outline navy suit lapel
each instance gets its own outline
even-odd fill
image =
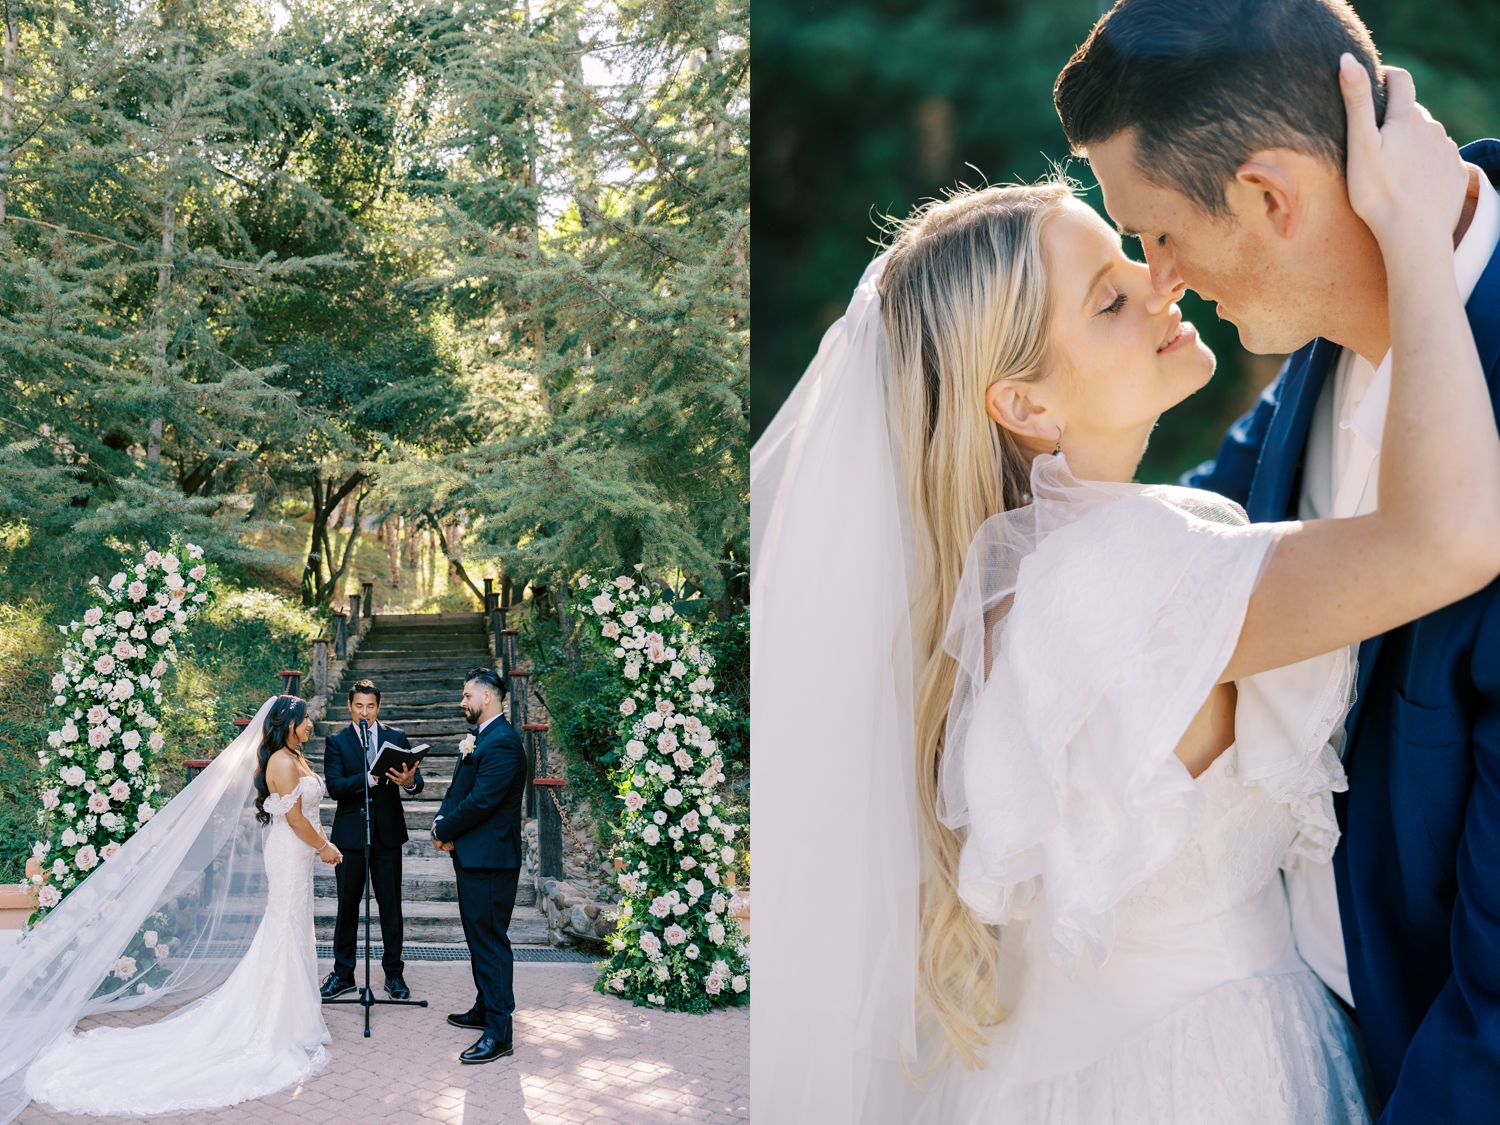
[[[1274,522],[1296,516],[1291,490],[1296,480],[1314,409],[1339,347],[1327,340],[1317,339],[1307,348],[1301,362],[1295,361],[1288,366],[1277,404],[1257,465],[1246,509],[1253,522]]]

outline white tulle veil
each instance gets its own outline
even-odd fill
[[[752,1119],[772,1125],[908,1125],[923,1117],[924,1096],[906,1075],[926,1069],[915,1013],[921,867],[915,778],[913,682],[908,593],[912,541],[887,412],[885,343],[877,285],[884,257],[868,267],[843,318],[829,329],[812,364],[752,451],[752,811],[755,840],[755,1012],[752,1029]]]
[[[7,938],[0,950],[0,1125],[13,1120],[26,1105],[25,1073],[40,1049],[87,1015],[154,1005],[175,1008],[212,990],[225,980],[247,951],[265,913],[267,892],[262,852],[263,832],[255,817],[253,780],[264,719],[276,697],[270,698],[244,730],[202,772],[18,942]]]

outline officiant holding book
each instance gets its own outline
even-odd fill
[[[335,870],[338,902],[334,942],[334,969],[322,983],[321,994],[327,1000],[355,989],[355,965],[359,924],[365,885],[365,810],[367,789],[372,820],[370,835],[370,883],[379,910],[386,992],[394,999],[409,999],[410,991],[403,979],[402,847],[408,839],[401,793],[417,796],[425,784],[417,763],[373,773],[384,747],[411,748],[405,732],[378,722],[381,694],[373,682],[365,678],[352,685],[347,700],[351,723],[327,740],[324,759],[327,793],[338,801],[330,839],[343,852],[344,860]]]

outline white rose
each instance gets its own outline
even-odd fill
[[[731,979],[731,986],[736,993],[742,993],[746,990],[747,986],[746,978],[741,975],[737,975]]]
[[[168,667],[166,660],[158,660],[151,670],[151,674],[153,678],[158,678],[166,673]]]
[[[138,771],[143,763],[141,756],[134,749],[126,753],[122,759],[122,763],[126,770],[131,773]],[[127,737],[130,735],[136,735],[137,743],[139,740],[138,732],[132,731],[127,733]]]
[[[109,675],[114,671],[115,665],[115,658],[108,653],[104,653],[97,657],[93,665],[95,671],[102,675]]]
[[[164,737],[160,731],[153,731],[147,741],[150,748],[154,751],[160,751],[164,746]]]
[[[638,791],[632,788],[626,795],[624,799],[625,808],[630,812],[639,812],[644,806],[645,802],[643,797]]]
[[[64,744],[73,742],[79,740],[79,730],[71,720],[67,720],[60,732]]]
[[[601,632],[604,637],[611,639],[617,639],[620,635],[620,628],[618,623],[613,621],[607,621],[601,627]]]
[[[593,598],[591,602],[591,606],[595,613],[599,615],[607,614],[613,611],[614,607],[614,603],[607,593],[601,593]]]
[[[38,903],[43,908],[49,909],[55,907],[61,900],[61,894],[56,888],[46,884],[38,891]]]
[[[168,643],[171,637],[171,630],[164,626],[156,630],[151,636],[152,643],[160,647]]]
[[[690,870],[697,866],[697,860],[691,856],[685,856],[680,862],[681,868],[685,871]]]
[[[705,889],[702,883],[696,879],[690,879],[686,884],[686,890],[691,897],[696,899],[702,895]]]
[[[99,792],[95,792],[89,796],[87,804],[89,811],[96,814],[107,812],[109,808],[109,799],[106,794]]]
[[[673,677],[679,678],[685,675],[686,671],[686,666],[680,661],[673,661],[669,669],[669,674]]]
[[[174,572],[178,570],[180,566],[180,562],[174,554],[169,553],[163,556],[162,563],[163,569],[169,572]]]
[[[49,811],[58,807],[59,801],[60,787],[54,787],[43,791],[42,795],[44,808]]]
[[[68,678],[62,673],[57,673],[53,678],[51,682],[53,692],[62,692],[68,685]]]
[[[657,739],[657,747],[661,753],[670,754],[678,748],[679,742],[676,733],[669,729],[662,732]],[[687,764],[691,765],[691,757]]]
[[[683,944],[687,939],[687,933],[681,926],[674,923],[666,928],[663,933],[663,939],[670,945],[674,946]]]
[[[86,845],[79,849],[74,858],[75,864],[80,871],[89,871],[98,864],[99,860],[95,848],[91,845]]]
[[[640,665],[636,663],[628,663],[624,669],[624,674],[627,679],[634,680],[638,679],[640,675]]]
[[[192,568],[189,572],[189,577],[196,582],[201,581],[206,577],[207,571],[204,565],[199,565]]]
[[[650,620],[654,623],[658,623],[664,619],[665,615],[664,608],[660,605],[653,605],[649,612]]]
[[[98,625],[102,620],[103,616],[103,612],[102,608],[96,606],[90,608],[85,612],[83,620],[85,625],[90,627]]]
[[[711,834],[705,833],[698,838],[699,846],[706,852],[712,852],[717,845],[717,842]]]
[[[683,797],[680,791],[674,788],[669,788],[663,795],[663,802],[670,807],[676,807],[682,803]]]
[[[116,802],[122,802],[130,796],[130,789],[128,783],[123,780],[117,780],[109,787],[109,798]]]
[[[725,929],[723,925],[719,923],[714,923],[708,927],[708,935],[711,941],[716,945],[722,944],[725,937]]]
[[[125,586],[128,577],[123,573],[117,573],[111,579],[108,585],[110,590],[117,592]]]
[[[120,845],[112,841],[104,846],[100,852],[100,857],[102,861],[107,862],[113,858],[120,851]]]
[[[118,701],[123,701],[132,697],[135,693],[135,684],[127,678],[121,678],[112,686],[111,697]]]
[[[175,573],[167,574],[166,583],[168,589],[175,592],[184,589],[185,585],[184,581],[180,574]]]
[[[60,748],[62,744],[62,736],[61,731],[54,731],[48,733],[47,741],[50,746],[55,749]]]
[[[646,753],[647,749],[644,743],[638,740],[632,740],[626,743],[626,750],[627,754],[632,760],[639,761]]]
[[[160,553],[154,549],[149,551],[145,554],[143,562],[148,567],[155,567],[162,561],[162,557]]]
[[[642,720],[646,726],[652,729],[660,729],[663,724],[663,719],[661,715],[655,711],[651,711],[646,714]]]
[[[621,620],[626,627],[634,627],[637,623],[639,618],[635,611],[630,610],[621,615]]]
[[[155,810],[148,803],[142,802],[138,808],[138,819],[143,823],[148,821],[155,815]]]
[[[650,931],[642,931],[639,941],[640,946],[650,959],[655,960],[661,956],[661,946],[660,939]]]
[[[719,856],[722,863],[728,865],[734,863],[735,854],[735,850],[731,847],[726,846],[720,851]]]
[[[692,810],[683,817],[681,822],[684,829],[689,832],[696,831],[699,826],[700,820],[700,813],[696,810]]]
[[[102,772],[113,769],[115,762],[115,757],[113,753],[106,751],[99,755],[96,764],[96,768]]]
[[[723,982],[721,978],[715,974],[711,974],[704,980],[704,987],[706,992],[711,995],[717,995],[722,992]]]
[[[74,847],[78,842],[78,838],[72,827],[69,826],[64,828],[60,838],[63,847]]]
[[[122,980],[127,980],[136,974],[136,963],[133,958],[126,956],[116,961],[111,967],[111,974]]]
[[[204,554],[203,547],[190,543],[185,546],[190,559],[196,560],[201,559]]]
[[[63,768],[60,772],[60,778],[67,786],[74,787],[82,784],[85,778],[85,772],[81,767],[74,765]]]
[[[115,625],[121,629],[129,629],[134,622],[134,615],[129,611],[122,610],[114,616]]]
[[[157,960],[165,960],[169,954],[169,946],[164,943],[154,946],[154,953]]]
[[[636,705],[635,700],[627,696],[623,699],[619,705],[619,709],[622,715],[629,716],[635,713],[636,709]]]

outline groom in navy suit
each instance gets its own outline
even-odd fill
[[[478,995],[470,1011],[448,1015],[449,1024],[483,1030],[480,1039],[460,1055],[461,1063],[486,1063],[513,1053],[512,1015],[515,1007],[512,951],[507,932],[516,897],[523,854],[522,803],[528,768],[521,738],[501,713],[506,690],[493,668],[476,668],[467,675],[461,704],[467,721],[477,726],[472,748],[462,752],[449,789],[430,831],[436,847],[452,854],[461,916]]]
[[[1386,270],[1374,237],[1350,208],[1343,178],[1346,120],[1337,72],[1347,52],[1372,75],[1376,120],[1384,113],[1385,81],[1410,83],[1405,71],[1381,71],[1370,33],[1342,0],[1120,0],[1059,77],[1054,96],[1074,150],[1088,156],[1111,218],[1140,241],[1158,291],[1194,289],[1234,323],[1251,352],[1292,352],[1277,378],[1222,442],[1217,458],[1188,473],[1182,482],[1236,499],[1255,521],[1356,516],[1373,511],[1390,370]],[[1343,835],[1332,863],[1287,874],[1298,951],[1353,1009],[1369,1049],[1371,1102],[1387,1124],[1493,1122],[1500,1111],[1500,604],[1497,585],[1359,646],[1357,700],[1345,723],[1343,753],[1350,789],[1334,799]],[[1455,238],[1455,275],[1494,402],[1500,400],[1500,142],[1484,139],[1461,149],[1471,176]]]

